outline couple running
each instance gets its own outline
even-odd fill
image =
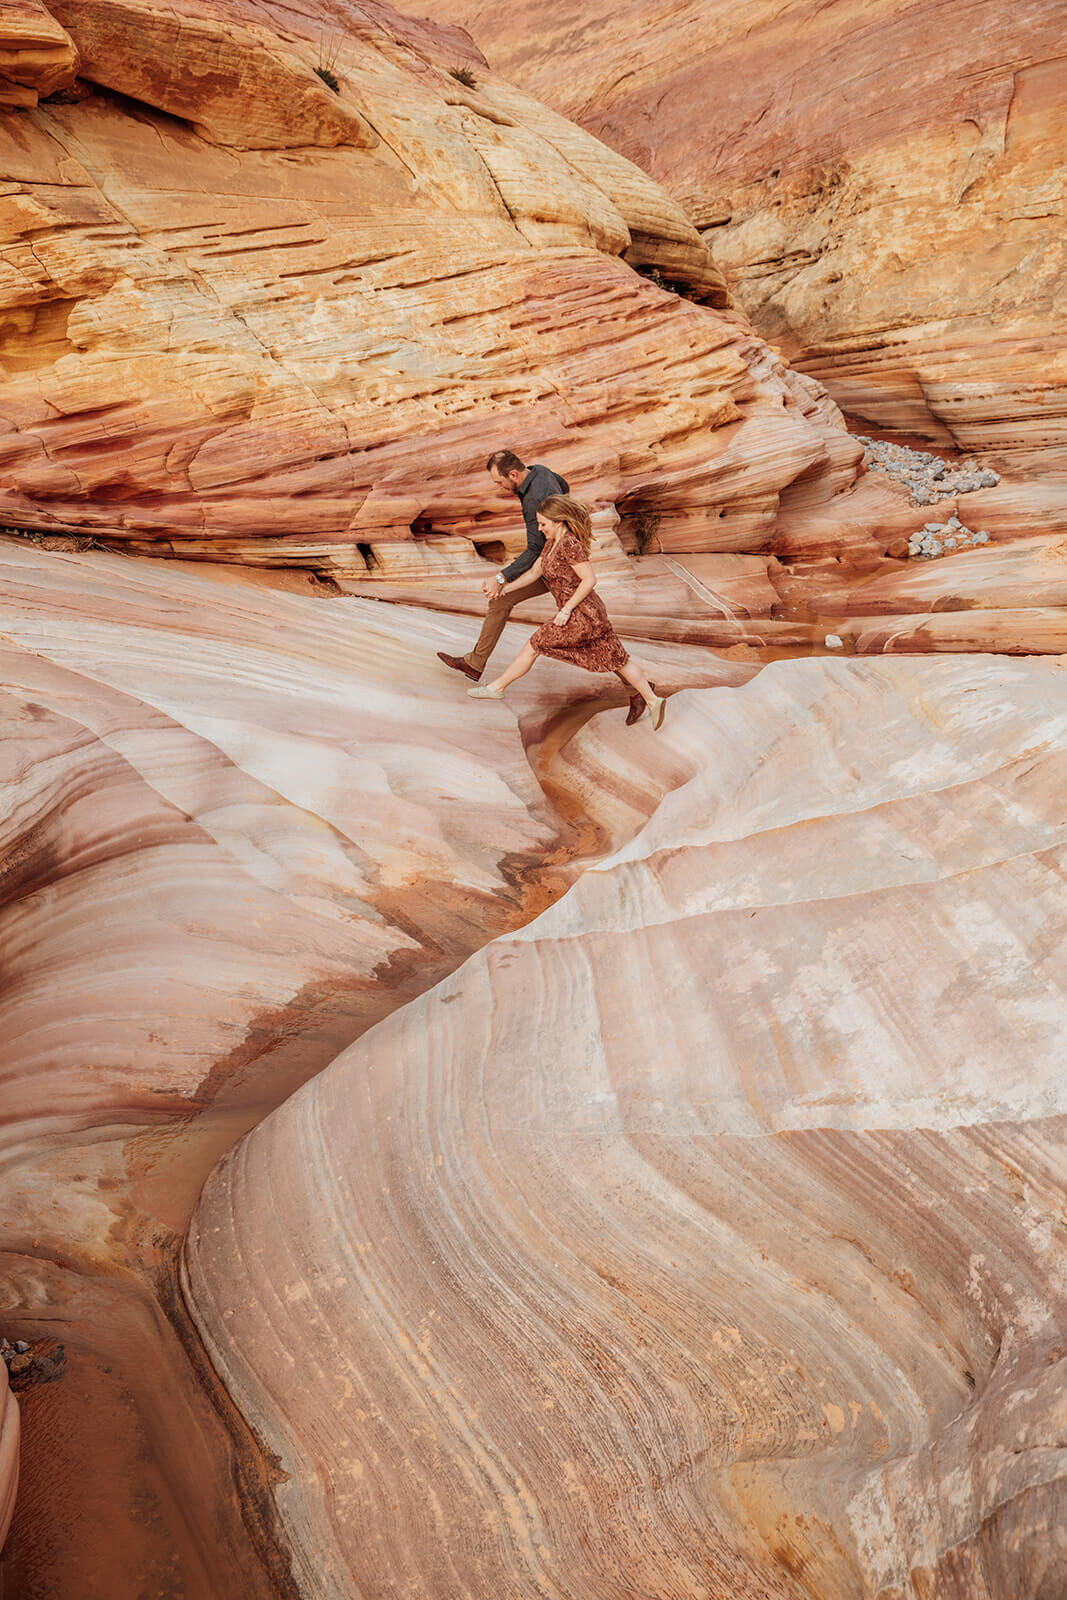
[[[559,607],[553,621],[537,629],[509,667],[487,686],[468,689],[470,697],[501,699],[506,688],[530,671],[539,654],[569,662],[594,672],[614,672],[631,691],[627,726],[637,721],[648,706],[654,731],[662,725],[665,705],[636,662],[630,658],[609,620],[602,600],[595,593],[596,577],[588,558],[593,536],[588,508],[570,497],[568,482],[544,465],[526,466],[512,450],[501,450],[491,456],[486,467],[495,483],[520,498],[527,532],[526,550],[513,562],[482,584],[489,606],[478,641],[467,656],[456,657],[438,651],[440,660],[478,683],[514,605],[550,591]]]

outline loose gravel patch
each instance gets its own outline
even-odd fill
[[[864,448],[864,460],[868,470],[884,472],[891,480],[905,484],[910,489],[912,505],[929,505],[943,499],[997,485],[1001,479],[996,472],[972,462],[951,464],[930,452],[918,451],[902,445],[857,435]]]

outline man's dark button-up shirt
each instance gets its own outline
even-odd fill
[[[545,541],[537,525],[537,513],[542,503],[552,495],[569,493],[569,485],[561,476],[542,464],[533,464],[518,491],[527,532],[526,550],[502,570],[505,580],[509,582],[529,570],[541,554]]]

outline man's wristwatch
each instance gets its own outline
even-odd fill
[[[506,584],[507,581],[502,571],[498,571],[495,575],[497,583],[503,588]]]

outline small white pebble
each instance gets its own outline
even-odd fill
[[[838,649],[843,648],[843,639],[839,636],[835,634],[828,634],[825,638],[825,644],[827,648],[834,649]]]

